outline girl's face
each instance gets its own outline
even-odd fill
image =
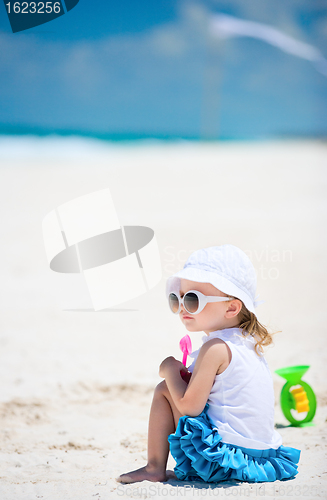
[[[192,332],[203,331],[208,335],[209,333],[227,328],[231,328],[239,325],[239,321],[237,316],[242,307],[242,303],[238,298],[227,302],[217,302],[207,303],[203,310],[199,314],[189,314],[181,304],[181,310],[179,314],[181,320],[188,331]],[[182,297],[188,290],[196,290],[208,296],[222,296],[226,297],[227,295],[219,290],[209,283],[201,283],[183,279],[181,279],[180,290],[180,296]]]

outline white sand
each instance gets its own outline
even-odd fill
[[[225,496],[327,498],[326,471],[326,308],[324,303],[327,273],[326,256],[327,146],[321,142],[242,144],[162,144],[153,142],[136,145],[113,145],[76,139],[0,139],[1,265],[0,396],[0,500],[26,499],[153,498],[178,495],[188,499],[203,496]],[[282,333],[275,335],[275,346],[268,349],[266,355],[274,378],[276,398],[275,420],[286,446],[293,446],[302,450],[298,476],[292,481],[258,485],[222,483],[213,491],[206,485],[170,481],[166,484],[144,482],[121,486],[113,479],[120,473],[146,465],[147,424],[153,388],[160,380],[157,373],[160,361],[170,354],[181,359],[178,342],[186,332],[182,324],[168,310],[164,293],[166,277],[182,267],[189,254],[199,248],[224,243],[234,243],[249,254],[258,273],[258,293],[265,302],[257,310],[259,321]],[[122,225],[146,225],[155,230],[162,260],[163,276],[162,282],[148,293],[105,312],[75,311],[89,308],[87,295],[68,296],[65,277],[49,271],[44,250],[41,225],[43,217],[62,202],[109,186]],[[277,368],[301,364],[311,365],[304,378],[314,389],[319,399],[313,427],[289,428],[279,406],[279,393],[284,381],[273,372]],[[202,332],[191,334],[194,348],[200,346]],[[175,461],[170,457],[168,466],[172,469]]]

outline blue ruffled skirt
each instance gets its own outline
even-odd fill
[[[277,449],[269,449],[263,450],[249,449],[222,442],[222,439],[207,413],[210,404],[207,403],[200,416],[192,417],[185,415],[180,418],[176,431],[168,436],[170,451],[176,463],[174,471],[179,480],[214,482],[234,479],[239,481],[254,482],[268,482],[293,478],[298,473],[297,466],[300,456],[300,450],[289,447],[281,446]]]

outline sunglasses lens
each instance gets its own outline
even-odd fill
[[[199,301],[198,297],[195,293],[191,292],[190,293],[186,293],[184,297],[184,302],[186,310],[191,313],[195,313],[198,309],[199,305]]]
[[[170,309],[171,309],[173,313],[177,313],[177,312],[179,308],[179,302],[178,298],[174,293],[170,293],[169,298],[169,303]]]

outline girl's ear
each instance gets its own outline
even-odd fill
[[[234,299],[228,303],[228,306],[225,315],[226,318],[231,318],[237,316],[237,314],[241,311],[242,307],[242,302],[238,299]]]

